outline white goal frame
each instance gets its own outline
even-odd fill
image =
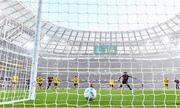
[[[38,0],[38,5],[37,3],[38,7],[36,21],[35,33],[34,40],[33,54],[32,57],[32,64],[30,76],[30,85],[29,89],[28,98],[26,99],[14,100],[10,101],[6,101],[0,102],[0,105],[7,104],[11,104],[15,103],[20,102],[31,100],[35,100],[36,95],[35,91],[36,89],[36,85],[37,69],[38,64],[39,50],[40,44],[41,26],[40,27],[41,23],[40,25],[41,16],[42,2],[42,0]]]

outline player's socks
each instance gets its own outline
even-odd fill
[[[129,86],[131,85],[127,85],[130,91],[131,90],[133,89]]]

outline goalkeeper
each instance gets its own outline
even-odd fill
[[[38,83],[37,87],[38,89],[42,89],[42,86],[44,79],[42,76],[38,76],[37,79],[37,85]]]
[[[80,77],[75,76],[73,79],[74,87],[77,88],[79,84],[80,79],[78,78]]]
[[[113,87],[114,89],[115,81],[114,79],[110,79],[109,81],[109,85],[112,89]]]
[[[15,75],[10,78],[12,83],[12,89],[15,90],[16,90],[19,79],[19,76]]]
[[[120,84],[120,87],[121,89],[124,84],[128,86],[127,87],[130,89],[128,90],[132,90],[132,89],[128,83],[128,79],[130,78],[137,79],[133,77],[128,75],[127,72],[124,72],[122,76],[120,78],[119,76],[119,81],[120,81],[122,77],[122,84]]]
[[[168,81],[167,77],[163,80],[164,84],[164,89],[166,89],[167,91],[169,84],[169,79]]]
[[[54,88],[57,89],[58,87],[59,86],[60,86],[61,79],[57,76],[55,76],[54,78],[53,76]]]

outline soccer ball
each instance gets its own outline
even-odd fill
[[[93,101],[96,97],[96,90],[94,88],[90,87],[91,88],[86,88],[84,92],[84,97],[89,101]]]

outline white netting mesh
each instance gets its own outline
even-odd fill
[[[32,107],[36,108],[43,107],[47,108],[52,107],[60,108],[63,107],[112,107],[130,107],[135,108],[168,107],[178,108],[180,102],[178,101],[180,97],[178,89],[180,76],[179,72],[180,66],[179,52],[180,46],[179,42],[180,18],[180,1],[176,0],[0,0],[0,73],[1,77],[0,82],[0,101],[1,107],[22,107],[27,108]],[[94,98],[84,97],[84,91],[95,88],[97,95],[95,100],[90,101],[86,100]],[[127,83],[124,77],[124,72],[127,72],[129,78]],[[32,46],[35,41],[36,43],[35,47]],[[87,95],[93,95],[93,92]],[[130,91],[128,85],[132,89]],[[40,44],[40,49],[37,48]],[[119,87],[122,83],[122,88]],[[21,101],[20,103],[13,103]]]
[[[0,78],[1,86],[1,103],[5,103],[11,101],[22,101],[27,100],[28,96],[29,85],[30,79],[31,60],[31,56],[26,53],[25,50],[6,41],[1,38],[0,51],[0,60],[1,58],[0,65],[0,70],[1,80]]]

